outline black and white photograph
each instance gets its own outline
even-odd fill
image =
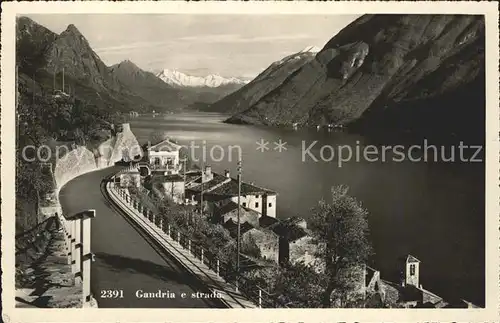
[[[498,188],[498,67],[496,47],[492,70],[487,69],[489,19],[499,19],[477,11],[448,12],[380,12],[376,10],[297,12],[246,12],[242,2],[239,11],[183,12],[124,10],[112,12],[15,12],[11,69],[1,73],[11,73],[10,94],[15,105],[11,107],[14,130],[11,169],[2,156],[2,180],[15,198],[1,219],[15,229],[11,268],[14,284],[11,301],[16,309],[61,308],[259,309],[417,309],[466,309],[484,310],[499,301],[488,296],[489,285],[498,293],[498,268],[489,276],[487,264],[498,264],[498,240],[488,228],[498,229],[498,196],[486,197]],[[4,172],[10,173],[15,182],[4,182]],[[494,169],[487,177],[487,164]]]

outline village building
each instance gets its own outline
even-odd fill
[[[279,221],[278,220],[274,221],[265,217],[260,220],[260,226],[271,230],[280,237],[279,250],[279,263],[289,263],[294,264],[298,262],[302,262],[307,265],[314,265],[316,258],[316,245],[314,244],[305,220],[301,218],[291,218]]]
[[[201,194],[203,191],[203,200],[207,202],[215,202],[225,200],[229,200],[235,203],[238,203],[238,180],[230,177],[230,173],[226,171],[224,176],[216,173],[212,172],[211,167],[207,166],[202,174],[201,170],[199,176],[193,176],[191,182],[185,186],[189,192],[189,196],[197,200],[201,200]],[[255,211],[264,216],[276,217],[276,192],[248,183],[242,181],[240,191],[240,205],[245,208]]]
[[[178,174],[174,174],[170,175],[156,175],[151,177],[151,185],[153,192],[156,195],[161,198],[168,198],[176,203],[181,204],[185,202],[185,190],[184,177]]]
[[[272,231],[262,228],[255,227],[247,222],[240,223],[240,234],[242,246],[242,253],[245,253],[245,245],[249,246],[253,244],[259,249],[260,258],[262,259],[271,261],[277,264],[279,259],[279,236]],[[237,238],[238,224],[232,219],[230,219],[222,225],[228,230],[233,238]],[[248,255],[252,257],[256,255]]]
[[[237,223],[238,215],[238,204],[230,200],[223,200],[221,201],[215,202],[212,204],[212,208],[211,212],[213,221],[217,223],[225,223],[230,219]],[[253,227],[259,227],[259,217],[262,217],[259,213],[253,210],[244,207],[240,207],[240,223],[246,222],[250,223]]]
[[[138,169],[137,168],[133,168],[130,170],[125,171],[121,173],[120,173],[118,177],[117,176],[118,183],[121,188],[136,187],[140,187],[141,183],[141,175]]]
[[[448,305],[443,298],[423,288],[419,281],[420,269],[420,261],[410,254],[401,261],[401,283],[396,283],[381,279],[380,272],[368,266],[365,266],[365,289],[366,297],[379,297],[382,303],[392,307],[402,307],[409,308],[413,307],[424,308],[441,308]]]
[[[277,264],[279,260],[279,236],[272,231],[262,228],[256,228],[254,227],[243,234],[241,237],[242,244],[255,242],[260,251],[260,258],[271,261]]]
[[[142,147],[145,152],[144,160],[148,163],[146,164],[141,164],[140,167],[147,167],[151,175],[167,175],[178,174],[182,167],[179,154],[182,147],[168,139],[162,141],[151,146],[147,145]]]

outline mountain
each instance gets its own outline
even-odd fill
[[[156,76],[166,83],[172,86],[185,87],[207,87],[211,88],[223,86],[228,85],[242,85],[246,83],[246,82],[235,77],[227,78],[214,74],[209,75],[204,77],[188,75],[178,71],[166,69],[156,75]]]
[[[469,15],[364,15],[343,29],[329,41],[318,54],[305,57],[294,55],[272,65],[254,80],[228,97],[211,106],[219,110],[232,109],[236,113],[226,122],[260,124],[277,126],[295,123],[306,126],[312,125],[343,124],[360,131],[414,134],[420,136],[450,136],[456,138],[474,138],[480,141],[484,138],[485,76],[484,50],[485,46],[484,17]]]
[[[311,46],[301,51],[286,57],[273,63],[253,80],[238,90],[209,106],[207,110],[216,112],[229,113],[238,113],[246,110],[261,100],[265,96],[272,92],[285,82],[303,66],[313,60],[319,48]]]
[[[173,88],[161,80],[152,73],[143,70],[129,60],[125,60],[118,64],[113,65],[110,67],[110,71],[113,77],[121,83],[128,87],[133,92],[143,97],[148,98],[149,101],[160,106],[177,105],[182,103],[182,93],[178,90]]]
[[[26,17],[17,17],[16,57],[20,79],[25,80],[29,91],[34,86],[35,91],[52,94],[55,89],[60,89],[83,101],[101,108],[120,112],[135,111],[145,112],[153,110],[157,111],[176,110],[187,106],[204,98],[198,94],[172,87],[158,79],[154,74],[142,70],[131,62],[127,61],[108,67],[94,51],[88,41],[75,26],[71,24],[60,34],[56,34]],[[220,96],[210,98],[209,103],[217,100]]]
[[[50,45],[57,38],[57,34],[42,26],[36,23],[32,20],[26,17],[19,17],[17,20],[16,47],[16,60],[19,66],[23,67],[26,69],[32,69],[38,66],[45,64],[44,57],[45,53]]]
[[[107,89],[117,91],[121,90],[120,84],[115,80],[107,67],[93,50],[87,40],[74,25],[70,24],[50,45],[46,53],[46,67],[47,71],[53,74],[61,72],[63,68],[65,75],[77,81],[86,83],[99,90],[103,90]]]

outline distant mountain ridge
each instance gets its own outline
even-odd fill
[[[171,86],[186,87],[212,87],[210,88],[218,87],[226,85],[243,85],[248,82],[234,77],[226,78],[216,74],[211,74],[204,77],[200,76],[195,76],[186,74],[176,70],[165,69],[156,75],[160,79]]]
[[[27,17],[17,17],[16,47],[16,61],[20,75],[26,80],[35,77],[29,84],[36,83],[39,91],[52,93],[54,89],[62,89],[62,77],[64,72],[65,85],[63,90],[91,104],[116,111],[172,111],[182,109],[194,104],[203,104],[215,102],[225,95],[237,89],[239,85],[235,84],[230,84],[215,88],[192,88],[172,86],[164,82],[151,72],[144,71],[132,62],[127,60],[109,67],[104,63],[92,48],[87,40],[72,23],[62,33],[58,35]]]
[[[295,123],[306,126],[341,124],[363,131],[418,134],[424,136],[449,136],[455,138],[474,138],[481,142],[484,138],[485,96],[485,32],[484,16],[464,15],[364,15],[336,34],[318,54],[298,53],[273,64],[248,84],[230,95],[211,105],[211,110],[233,113],[227,122],[285,126]]]
[[[316,52],[319,48],[311,46],[299,52],[290,55],[280,60],[273,63],[255,78],[241,88],[209,106],[206,110],[215,112],[228,113],[235,113],[242,112],[249,108],[270,93],[307,63],[314,59]]]
[[[183,102],[182,93],[177,89],[175,89],[163,82],[151,72],[144,71],[135,64],[129,60],[126,60],[111,66],[110,70],[113,77],[130,88],[142,97],[146,97],[152,102],[160,106],[170,106],[176,102]]]

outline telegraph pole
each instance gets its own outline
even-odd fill
[[[201,186],[200,203],[200,215],[203,215],[203,198],[204,180],[204,161],[202,156],[201,167]]]
[[[187,157],[186,157],[181,160],[183,163],[183,176],[184,186],[183,203],[187,202],[186,201],[185,191],[186,183],[186,171]]]
[[[241,188],[242,168],[242,164],[241,160],[239,160],[237,165],[238,179],[238,199],[237,220],[237,276],[236,285],[238,288],[238,277],[240,273],[240,250],[241,246],[240,239],[241,232],[240,231],[240,207]]]

